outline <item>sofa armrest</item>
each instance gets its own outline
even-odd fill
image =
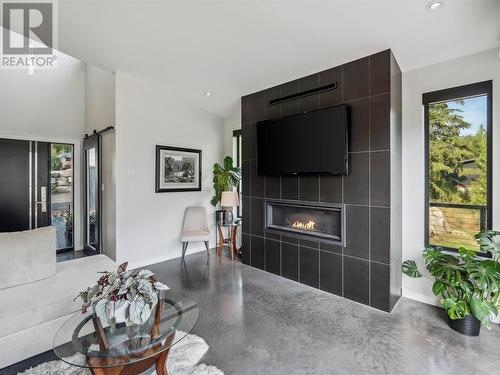
[[[25,231],[6,233],[0,233],[0,256],[2,260],[0,263],[0,289],[12,287],[51,277],[56,273],[56,240],[54,227],[44,227],[38,229]]]

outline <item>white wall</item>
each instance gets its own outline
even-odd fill
[[[170,92],[168,87],[148,83],[134,77],[117,72],[116,77],[116,170],[117,262],[128,260],[132,268],[181,256],[181,245],[179,240],[185,207],[203,205],[208,208],[212,234],[211,247],[215,242],[215,234],[213,209],[209,202],[212,195],[212,167],[215,162],[220,162],[223,155],[223,122],[221,118],[182,103]],[[155,169],[155,145],[178,146],[202,150],[202,192],[154,193]],[[192,243],[187,253],[204,250],[203,243]]]
[[[80,140],[85,127],[85,64],[78,60],[58,52],[58,68],[53,70],[38,70],[32,75],[28,74],[27,70],[0,70],[0,110],[1,116],[0,131],[2,136],[13,136],[27,139],[44,140],[50,138],[55,141],[71,141]]]
[[[500,60],[498,56],[498,49],[495,49],[403,73],[403,229],[403,260],[410,259],[416,260],[420,268],[424,270],[421,254],[424,246],[424,196],[425,192],[424,165],[424,133],[422,99],[422,93],[493,79],[493,211],[493,228],[500,229],[500,116]],[[438,303],[438,299],[432,294],[431,288],[432,282],[430,278],[413,279],[403,276],[403,296],[434,304]]]
[[[241,107],[239,104],[237,113],[231,116],[224,119],[224,156],[233,156],[233,130],[241,129]]]
[[[57,51],[58,61],[58,68],[53,70],[36,70],[33,75],[29,75],[27,70],[0,70],[0,137],[51,142],[74,143],[75,212],[81,212],[81,185],[77,182],[81,172],[81,140],[85,127],[85,63]],[[75,216],[75,249],[82,249],[82,225],[79,214]]]
[[[115,135],[115,131],[109,131],[101,134],[101,163],[102,169],[101,173],[102,179],[101,183],[102,235],[102,245],[101,252],[116,260],[116,190]],[[104,70],[94,66],[86,65],[86,133],[90,134],[95,129],[99,131],[104,128],[115,125],[115,85],[116,85],[114,72]]]
[[[86,132],[91,133],[93,129],[100,130],[106,127],[115,125],[115,76],[114,72],[106,70],[90,65],[86,64]]]
[[[114,131],[105,132],[101,137],[102,181],[102,194],[101,198],[102,220],[102,252],[116,261],[116,136]]]

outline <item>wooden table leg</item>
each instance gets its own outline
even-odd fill
[[[224,243],[224,238],[222,230],[220,226],[217,226],[219,237],[219,241],[217,255],[220,257],[222,255],[222,251]]]
[[[167,364],[167,360],[170,349],[167,349],[167,350],[161,353],[157,360],[156,365],[156,371],[157,375],[168,375]]]
[[[88,357],[90,372],[94,375],[135,375],[140,374],[147,370],[152,366],[156,366],[156,373],[159,375],[168,375],[167,363],[168,357],[173,340],[174,342],[175,333],[170,334],[162,345],[168,349],[158,354],[132,363],[126,364],[126,361],[135,358],[133,357],[111,358],[113,357],[106,358]],[[154,348],[147,350],[143,353],[145,357],[153,350],[159,350]],[[118,362],[125,363],[125,364],[112,367],[106,367]]]
[[[167,365],[167,361],[171,346],[175,336],[175,333],[174,333],[167,337],[164,344],[165,345],[169,346],[169,348],[160,354],[156,362],[156,371],[157,375],[168,375]]]

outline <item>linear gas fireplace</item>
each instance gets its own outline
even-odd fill
[[[343,205],[313,202],[265,201],[265,206],[264,210],[265,218],[265,227],[266,231],[284,234],[301,238],[310,239],[320,239],[325,241],[342,245],[344,244],[344,214]]]

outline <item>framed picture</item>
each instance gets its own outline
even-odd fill
[[[170,192],[193,191],[201,191],[201,177],[202,155],[201,150],[173,147],[156,145],[156,152],[155,192]]]

